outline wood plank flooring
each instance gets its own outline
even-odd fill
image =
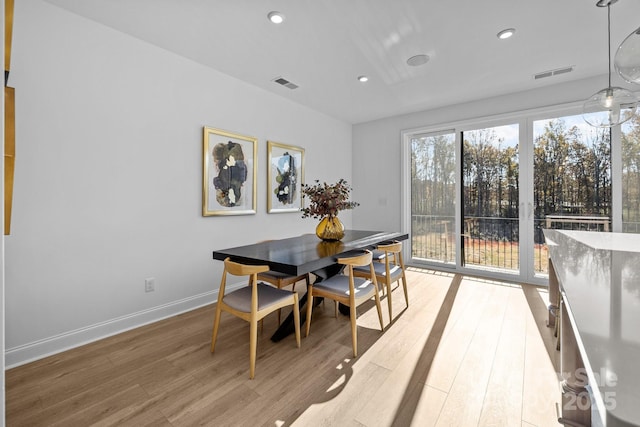
[[[268,339],[277,326],[275,314],[265,319],[263,332],[259,334],[256,379],[248,380],[248,324],[224,312],[215,355],[209,352],[214,306],[209,306],[6,371],[7,426],[375,426],[557,426],[555,408],[560,395],[556,371],[559,366],[552,329],[545,328],[547,290],[412,268],[408,269],[410,307],[406,308],[401,288],[394,291],[394,321],[389,325],[385,301],[382,305],[386,331],[380,332],[374,303],[359,307],[358,330],[359,357],[352,358],[349,318],[340,314],[336,320],[332,302],[315,309],[310,334],[297,349],[293,335],[275,344]]]

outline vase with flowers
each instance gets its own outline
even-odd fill
[[[316,218],[321,220],[316,229],[316,234],[320,239],[328,241],[336,241],[344,238],[344,227],[337,216],[339,211],[343,210],[352,209],[360,205],[353,201],[349,201],[349,195],[352,189],[344,179],[340,179],[334,184],[321,183],[317,179],[313,185],[302,184],[302,197],[309,200],[309,205],[301,209],[303,218],[311,217]]]

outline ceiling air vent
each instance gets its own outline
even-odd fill
[[[534,75],[534,79],[539,79],[543,78],[550,77],[553,75],[552,71],[547,71],[545,72],[539,73]]]
[[[290,89],[295,89],[299,87],[299,86],[281,77],[278,77],[272,80],[277,83]]]
[[[535,80],[539,79],[553,76],[567,73],[572,72],[574,67],[573,66],[569,66],[563,68],[552,70],[541,72],[534,75]]]

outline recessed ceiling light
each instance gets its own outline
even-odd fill
[[[511,28],[500,31],[497,35],[497,37],[500,39],[507,39],[513,36],[516,30],[514,28]]]
[[[429,61],[430,57],[428,55],[424,54],[420,54],[411,57],[406,61],[409,66],[420,66],[425,64]]]
[[[284,15],[279,12],[275,11],[273,11],[268,14],[268,18],[271,22],[275,24],[279,24],[283,22],[285,18]]]
[[[362,75],[357,78],[359,82],[362,82],[363,83],[368,81],[370,79],[367,76],[363,75]]]

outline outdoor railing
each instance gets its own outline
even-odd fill
[[[520,269],[519,236],[519,218],[482,217],[466,216],[464,222],[464,229],[462,233],[464,264],[502,270],[516,270]],[[454,263],[456,258],[457,242],[455,236],[455,216],[412,215],[412,257],[432,261],[447,263]],[[591,216],[551,215],[534,219],[534,268],[536,273],[546,274],[548,270],[548,254],[543,232],[544,228],[575,230],[606,231],[610,230],[610,221],[609,217]],[[640,223],[623,223],[624,232],[640,232]]]
[[[623,221],[622,226],[622,231],[625,233],[640,233],[640,222],[635,222]]]
[[[611,221],[609,217],[603,216],[567,215],[548,215],[543,218],[538,218],[534,220],[534,263],[535,273],[548,274],[548,254],[543,232],[543,228],[553,229],[591,231],[609,231],[611,228]]]
[[[570,230],[581,229],[579,230],[609,231],[610,219],[609,217],[599,216],[587,216],[565,215],[547,215],[545,218],[545,224],[547,229],[567,229],[567,224]],[[564,224],[558,228],[557,224]]]
[[[445,262],[446,263],[455,262],[456,247],[455,230],[455,216],[412,215],[412,257],[422,259]]]
[[[483,266],[495,269],[518,270],[520,258],[519,249],[519,218],[481,217],[466,216],[464,222],[464,259],[465,265]]]

